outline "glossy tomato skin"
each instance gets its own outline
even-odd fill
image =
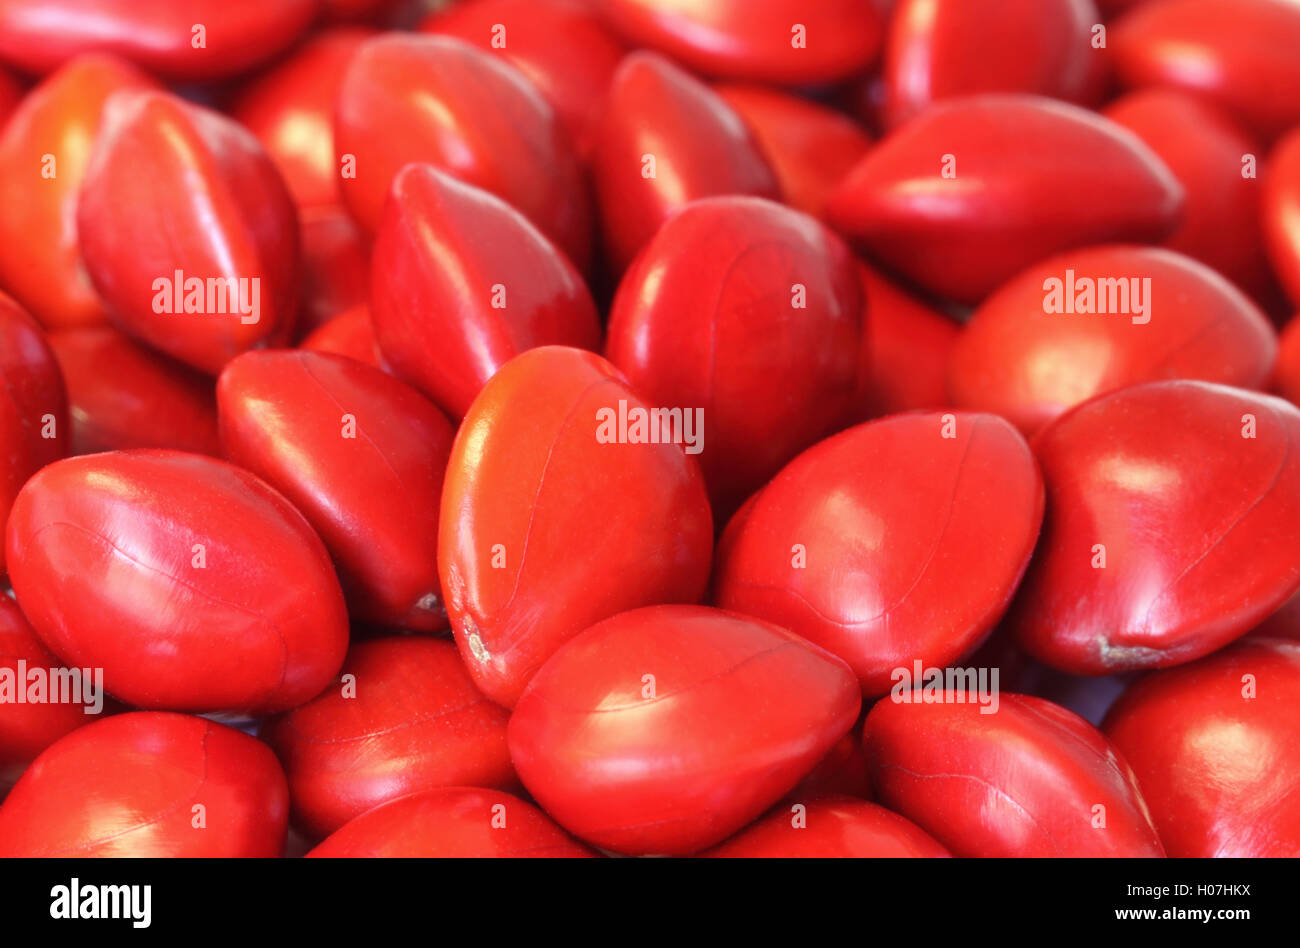
[[[861,701],[851,671],[842,661],[782,628],[734,614],[698,606],[657,606],[621,613],[595,625],[557,651],[530,682],[511,717],[508,734],[512,760],[525,787],[551,816],[580,838],[603,849],[628,854],[685,855],[716,844],[758,816],[808,773],[856,720]]]
[[[738,194],[779,199],[779,184],[757,142],[741,117],[708,87],[665,58],[640,50],[625,57],[611,81],[609,93],[594,127],[590,167],[600,211],[607,262],[621,273],[669,217],[693,200],[719,195]]]
[[[281,491],[307,518],[333,556],[352,615],[366,621],[425,632],[445,627],[436,559],[438,512],[444,472],[454,432],[446,418],[418,392],[380,370],[341,356],[307,351],[280,350],[245,354],[229,364],[216,384],[221,438],[226,457]]]
[[[1300,122],[1300,101],[1294,93],[1300,86],[1300,7],[1289,0],[1167,0],[1143,5],[1114,24],[1110,39],[1116,71],[1122,83],[1130,87],[1163,86],[1183,89],[1226,108],[1267,141]]]
[[[524,214],[566,252],[580,269],[586,268],[590,252],[591,228],[589,200],[574,148],[553,109],[519,71],[467,43],[451,37],[389,33],[370,40],[355,55],[345,75],[335,110],[335,145],[342,175],[341,185],[346,205],[366,232],[376,231],[394,177],[408,162],[429,162],[460,179],[497,195]]]
[[[1086,105],[1097,99],[1102,84],[1103,52],[1092,47],[1092,28],[1099,20],[1093,0],[902,0],[892,15],[885,42],[883,72],[887,90],[885,109],[887,123],[894,127],[919,114],[935,102],[963,95],[988,92],[1032,93]]]
[[[290,45],[310,24],[318,10],[319,0],[175,0],[132,0],[107,4],[100,0],[10,0],[0,7],[0,56],[27,72],[48,73],[81,53],[112,52],[151,72],[176,80],[206,80],[229,77],[264,62]],[[201,36],[194,28],[203,26]]]
[[[517,353],[542,345],[564,345],[593,350],[600,345],[600,319],[585,283],[568,258],[519,212],[492,194],[459,181],[430,165],[409,165],[397,174],[375,242],[370,299],[375,334],[386,361],[399,376],[421,389],[453,417],[462,417],[486,381]]]
[[[349,822],[306,855],[312,858],[591,858],[597,854],[574,840],[534,806],[510,794],[494,790],[454,786],[410,794],[374,808]]]
[[[1111,710],[1103,726],[1108,736],[1132,764],[1170,857],[1293,857],[1300,853],[1300,803],[1295,792],[1300,770],[1300,709],[1294,699],[1300,684],[1300,642],[1251,638],[1186,666],[1151,673],[1132,685]]]
[[[831,83],[846,79],[868,68],[879,51],[882,30],[881,15],[873,0],[705,0],[697,3],[680,0],[595,0],[594,7],[633,45],[651,47],[673,57],[695,71],[723,78],[801,86]],[[796,35],[796,25],[805,29]]]
[[[696,448],[718,517],[727,516],[795,454],[848,421],[854,406],[862,314],[861,293],[850,252],[839,238],[813,218],[760,198],[726,197],[696,201],[665,223],[620,282],[610,318],[606,355],[652,405],[702,411],[703,430]]]
[[[575,144],[584,151],[589,127],[625,49],[582,0],[472,0],[431,13],[417,28],[422,32],[454,36],[504,58],[531,81],[553,107]]]
[[[1161,160],[1130,131],[1078,107],[1036,96],[988,94],[939,103],[883,141],[852,170],[828,203],[829,222],[880,260],[934,293],[972,305],[1025,267],[1052,254],[1093,243],[1162,240],[1177,226],[1184,197],[1182,188]]]
[[[715,858],[941,858],[949,856],[947,850],[924,831],[903,817],[875,804],[849,797],[829,797],[778,807],[722,844],[700,855]]]
[[[19,604],[46,645],[65,662],[81,667],[103,668],[106,690],[130,704],[149,709],[268,712],[293,707],[319,692],[337,672],[346,650],[347,624],[343,599],[326,550],[303,517],[283,497],[253,475],[216,459],[174,451],[141,449],[70,458],[44,468],[23,487],[11,510],[6,537],[10,576]]]
[[[1300,318],[1293,318],[1283,331],[1279,346],[1279,357],[1274,369],[1274,386],[1277,392],[1295,404],[1300,406]]]
[[[18,703],[16,693],[0,701],[0,800],[25,769],[38,754],[65,734],[97,720],[111,708],[111,698],[97,712],[92,702],[76,703],[50,701]],[[7,596],[0,594],[0,669],[8,670],[17,689],[28,690],[27,678],[20,676],[20,661],[25,662],[25,670],[38,669],[48,670],[61,668],[59,661],[42,643],[14,601]]]
[[[78,206],[77,223],[83,257],[94,284],[120,328],[177,359],[214,375],[239,352],[272,343],[289,332],[296,308],[299,262],[299,234],[295,209],[282,180],[254,136],[217,113],[162,92],[118,92],[108,102]],[[187,311],[183,295],[196,279],[203,288]],[[207,292],[208,280],[237,281],[223,284],[222,292]],[[238,300],[232,301],[229,286],[239,286]]]
[[[704,482],[696,461],[677,444],[627,442],[600,440],[602,417],[617,414],[623,401],[629,411],[647,408],[614,367],[596,354],[552,345],[522,353],[502,368],[477,397],[456,435],[443,492],[438,557],[445,602],[461,653],[478,687],[494,701],[512,707],[528,680],[562,643],[593,623],[619,612],[658,602],[698,602],[708,582],[713,528]]]
[[[70,454],[78,455],[128,448],[168,448],[213,456],[220,454],[213,380],[142,345],[115,328],[105,325],[51,332],[46,338],[59,363],[67,388],[71,421]]]
[[[68,414],[66,388],[56,358],[35,322],[14,300],[0,293],[0,390],[8,395],[0,404],[0,525],[4,522],[19,491],[26,481],[41,468],[65,455],[68,447]],[[7,558],[0,552],[0,578],[4,575]]]
[[[994,713],[981,713],[993,704],[957,703],[965,694],[939,691],[933,703],[895,701],[893,696],[881,699],[867,716],[863,743],[880,803],[918,824],[957,857],[1161,857],[1165,855],[1132,768],[1097,729],[1072,712],[1040,698],[1001,692]]]
[[[863,333],[859,365],[859,420],[865,420],[904,411],[939,408],[949,404],[946,381],[949,357],[960,332],[958,324],[865,263],[859,263],[858,271],[864,302]]]
[[[312,701],[264,724],[261,734],[283,762],[289,781],[295,826],[310,837],[322,838],[368,809],[410,793],[445,786],[513,787],[516,782],[506,743],[507,711],[477,692],[452,642],[408,635],[355,643],[341,671],[343,678]]]
[[[1073,674],[1097,675],[1178,664],[1203,656],[1249,631],[1300,587],[1300,410],[1278,398],[1201,382],[1165,381],[1131,387],[1093,399],[1063,416],[1036,436],[1033,446],[1046,480],[1049,512],[1037,553],[1008,619],[1024,648],[1040,661]]]
[[[1261,176],[1247,173],[1246,158],[1253,155],[1257,162],[1264,157],[1259,144],[1226,113],[1184,91],[1153,88],[1131,92],[1112,102],[1101,114],[1136,133],[1163,160],[1184,188],[1186,198],[1181,225],[1164,243],[1164,247],[1192,257],[1215,269],[1258,299],[1276,291],[1262,250],[1261,205]]]
[[[1300,306],[1300,127],[1294,132],[1286,135],[1270,153],[1265,169],[1262,211],[1265,249],[1274,272],[1293,304]]]
[[[338,205],[321,205],[303,210],[300,215],[302,250],[302,272],[300,310],[295,326],[295,338],[302,338],[348,309],[369,302],[371,249],[368,237],[362,234],[345,209]]]
[[[0,857],[279,857],[284,850],[289,804],[285,776],[272,751],[261,742],[227,726],[194,716],[157,712],[132,712],[107,718],[72,732],[46,749],[28,769],[0,808]]]
[[[108,318],[82,262],[75,220],[76,206],[106,99],[115,91],[155,89],[154,81],[125,61],[99,53],[75,58],[31,91],[0,136],[0,204],[6,211],[0,218],[0,285],[16,296],[46,328],[60,328],[103,323]]]
[[[347,67],[360,46],[375,32],[359,27],[341,27],[320,32],[298,47],[292,54],[245,85],[231,105],[229,114],[258,138],[283,177],[299,209],[339,202],[339,172],[333,144],[333,107]]]
[[[1110,245],[1065,252],[1028,268],[987,298],[964,327],[951,354],[947,379],[953,405],[1000,414],[1029,435],[1090,397],[1139,383],[1164,379],[1198,379],[1252,389],[1264,386],[1277,354],[1276,334],[1265,315],[1246,295],[1212,269],[1188,257],[1164,249],[1126,245]],[[1095,292],[1095,309],[1121,309],[1117,312],[1074,312],[1077,286]],[[1049,305],[1047,288],[1052,280],[1060,293]],[[1117,286],[1112,297],[1107,286]]]
[[[889,692],[897,668],[911,669],[914,661],[941,668],[978,647],[1005,611],[1033,552],[1043,512],[1043,484],[1028,445],[1006,421],[988,414],[931,412],[902,414],[858,426],[815,445],[785,467],[730,524],[720,546],[714,596],[719,606],[784,626],[844,659],[854,668],[866,698]]]
[[[802,97],[757,85],[730,83],[717,86],[715,90],[742,119],[756,139],[778,181],[785,203],[808,214],[820,216],[831,193],[844,176],[871,147],[872,141],[867,131],[847,116]]]
[[[305,337],[300,344],[301,349],[331,353],[348,357],[382,369],[368,303],[362,303],[348,309],[319,326]]]

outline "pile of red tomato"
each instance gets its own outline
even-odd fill
[[[82,856],[1257,856],[1300,855],[1300,275],[1300,0],[6,0],[0,12],[0,523],[0,856]],[[103,708],[55,698],[59,669],[102,678]]]

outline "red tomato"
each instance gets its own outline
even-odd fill
[[[871,146],[871,139],[866,130],[845,115],[806,99],[784,92],[755,85],[725,84],[714,88],[724,101],[737,112],[753,134],[776,176],[786,204],[819,217],[831,192]]]
[[[368,242],[346,211],[340,205],[322,205],[301,211],[302,270],[301,307],[294,334],[302,338],[345,311],[369,301],[371,268]]]
[[[714,528],[698,463],[677,444],[620,439],[616,419],[625,405],[630,434],[634,411],[646,412],[647,404],[631,391],[615,368],[595,354],[563,347],[542,347],[515,357],[490,380],[469,410],[454,442],[442,498],[438,558],[447,609],[462,655],[478,687],[496,702],[512,707],[529,679],[561,644],[591,624],[619,612],[654,603],[699,601],[707,583]]]
[[[1274,386],[1278,392],[1295,404],[1300,405],[1300,316],[1292,319],[1282,334],[1279,349],[1279,357],[1274,369]]]
[[[342,355],[379,368],[384,368],[379,358],[369,306],[362,302],[315,328],[300,344],[300,348]]]
[[[698,454],[718,517],[722,519],[801,450],[845,424],[853,411],[861,333],[861,295],[851,254],[842,241],[812,217],[757,198],[727,197],[695,201],[668,221],[653,238],[620,283],[610,319],[607,357],[627,375],[630,386],[653,405],[694,412],[703,423],[691,451]]]
[[[521,74],[492,55],[454,38],[391,33],[368,41],[355,56],[344,77],[335,111],[335,146],[340,165],[345,203],[366,232],[376,231],[394,176],[409,162],[427,162],[512,204],[569,254],[581,270],[586,268],[590,254],[591,224],[587,189],[573,147],[553,109]]]
[[[1069,412],[1039,434],[1033,445],[1046,480],[1048,515],[1039,547],[1009,618],[1026,650],[1044,663],[1074,674],[1101,675],[1119,671],[1174,665],[1203,656],[1249,631],[1300,587],[1300,410],[1278,398],[1201,382],[1167,381],[1136,386],[1098,397]]]
[[[982,713],[995,706],[956,702],[966,694],[944,691],[932,696],[936,701],[881,699],[868,714],[863,737],[873,783],[881,803],[913,821],[959,857],[1161,857],[1165,855],[1132,769],[1098,730],[1077,715],[1050,702],[1029,696],[1001,692],[994,713]]]
[[[297,706],[320,691],[335,676],[346,652],[347,624],[342,595],[325,549],[304,518],[279,494],[251,474],[212,458],[165,450],[131,450],[67,459],[46,467],[29,480],[15,501],[7,525],[7,553],[11,579],[19,604],[46,645],[63,660],[79,667],[103,668],[106,689],[129,704],[152,709],[267,712]]]
[[[758,144],[741,118],[711,89],[659,55],[637,51],[627,56],[617,71],[593,133],[591,171],[601,213],[607,261],[620,273],[667,219],[692,200],[716,195],[743,194],[779,199],[779,185]]]
[[[1277,354],[1276,335],[1266,316],[1245,295],[1215,271],[1189,258],[1160,248],[1114,245],[1069,251],[1030,267],[990,296],[974,314],[957,339],[948,368],[948,389],[956,406],[1000,414],[1030,435],[1075,405],[1103,393],[1142,382],[1163,379],[1199,379],[1247,388],[1263,387]]]
[[[623,853],[685,855],[718,843],[762,813],[807,774],[856,720],[861,702],[850,668],[832,655],[777,626],[722,611],[695,606],[658,606],[626,612],[598,623],[559,649],[532,679],[509,722],[510,753],[523,784],[548,813],[575,835],[601,848]]]
[[[283,762],[289,781],[295,826],[310,836],[323,837],[372,807],[411,793],[442,786],[513,787],[516,783],[506,743],[507,712],[477,692],[452,642],[412,636],[386,638],[354,644],[343,667],[342,680],[309,703],[267,723],[261,733]]]
[[[418,25],[419,31],[458,37],[504,59],[528,77],[555,110],[575,143],[583,150],[587,132],[625,49],[587,7],[585,0],[472,0],[435,12]]]
[[[725,842],[701,855],[716,858],[905,858],[946,857],[950,854],[927,833],[906,819],[884,808],[865,801],[842,797],[831,797],[779,807]]]
[[[438,409],[405,384],[377,369],[338,355],[284,350],[245,354],[229,364],[217,384],[221,440],[227,457],[282,492],[309,520],[334,558],[351,613],[362,620],[425,632],[445,627],[436,559],[438,507],[454,430]]]
[[[140,345],[109,325],[51,332],[47,339],[65,378],[70,406],[71,454],[80,455],[127,448],[169,448],[212,456],[220,454],[213,380]]]
[[[31,692],[29,673],[36,668],[48,673],[63,668],[59,661],[41,642],[13,600],[0,593],[0,695],[4,696],[0,703],[0,800],[32,760],[48,746],[69,732],[99,719],[98,715],[104,713],[104,704],[96,711],[93,703],[95,695],[84,690],[80,693],[86,700],[81,703],[52,701],[48,689],[36,693],[43,700],[29,703],[25,699]],[[17,700],[20,693],[25,697],[22,703]],[[92,681],[84,683],[94,689]]]
[[[883,141],[855,167],[828,203],[828,216],[832,224],[891,266],[933,292],[972,304],[1035,261],[1070,248],[1101,242],[1161,240],[1176,227],[1183,199],[1183,189],[1157,156],[1130,131],[1075,106],[1034,96],[982,95],[936,105]]]
[[[34,321],[11,299],[0,292],[0,389],[6,396],[0,403],[0,525],[4,524],[16,496],[25,482],[41,468],[67,454],[68,406],[63,378],[54,354]],[[0,578],[4,576],[6,565],[5,555],[0,551]]]
[[[858,269],[864,300],[863,334],[859,365],[860,404],[859,417],[864,420],[909,410],[941,408],[949,404],[946,382],[948,360],[959,333],[959,326],[946,316],[891,282],[872,267],[859,263]]]
[[[632,44],[652,47],[666,53],[694,70],[728,78],[796,85],[831,83],[850,78],[870,66],[878,51],[882,32],[881,15],[874,0],[594,0],[593,5]]]
[[[333,141],[333,111],[344,73],[361,44],[375,34],[373,30],[347,26],[319,32],[270,69],[246,83],[230,107],[231,116],[256,135],[281,174],[299,208],[334,204],[339,201],[339,173]]]
[[[570,838],[537,808],[510,794],[486,789],[455,787],[417,792],[381,805],[352,820],[307,854],[309,858],[585,858],[597,855]]]
[[[1263,138],[1270,139],[1300,122],[1300,54],[1300,5],[1291,0],[1168,0],[1145,4],[1115,24],[1109,38],[1119,79],[1129,87],[1162,86],[1184,89],[1226,108]]]
[[[1236,123],[1214,106],[1178,90],[1150,89],[1127,94],[1107,107],[1102,114],[1137,134],[1166,164],[1185,189],[1186,198],[1182,223],[1163,245],[1207,264],[1257,298],[1276,291],[1263,254],[1260,216],[1261,182],[1246,163],[1247,155],[1262,158],[1260,148]]]
[[[601,329],[597,311],[582,277],[559,249],[513,207],[489,193],[459,181],[429,165],[409,165],[397,175],[375,243],[370,296],[374,331],[385,360],[396,374],[420,388],[453,417],[462,417],[484,384],[505,363],[524,350],[551,343],[595,350],[600,344]]]
[[[898,668],[911,669],[914,661],[942,667],[978,647],[1004,612],[1033,552],[1043,512],[1043,485],[1027,444],[1006,421],[989,415],[917,413],[894,416],[853,428],[816,445],[790,463],[729,526],[720,551],[715,592],[717,605],[786,627],[846,660],[856,671],[866,698],[888,693]]]
[[[1093,0],[901,0],[891,19],[885,42],[883,73],[887,88],[886,121],[895,126],[915,116],[937,101],[982,92],[1030,92],[1086,105],[1097,99],[1102,89],[1102,50],[1092,48],[1092,29],[1099,19]]]
[[[270,749],[257,740],[221,724],[184,714],[136,712],[112,716],[71,732],[45,750],[28,769],[0,808],[0,857],[278,857],[284,850],[289,802],[284,774]]]
[[[289,332],[296,307],[299,240],[295,209],[279,175],[253,136],[228,118],[165,93],[120,91],[110,98],[82,190],[77,216],[81,249],[93,283],[122,329],[181,361],[213,374],[241,351],[266,345]]]
[[[103,323],[108,317],[86,273],[77,237],[76,207],[106,98],[116,91],[154,89],[154,83],[131,65],[106,55],[85,55],[67,64],[29,93],[0,138],[0,260],[0,283],[17,297],[46,327],[57,328]]]
[[[85,52],[115,53],[157,74],[173,79],[202,80],[230,77],[266,61],[289,46],[310,24],[320,7],[317,0],[113,0],[8,0],[0,5],[0,56],[27,72],[47,73]]]
[[[1269,156],[1264,178],[1262,208],[1265,248],[1275,273],[1293,303],[1300,306],[1300,127],[1279,142]]]
[[[1170,857],[1295,857],[1300,851],[1300,708],[1295,699],[1300,689],[1300,643],[1269,639],[1250,639],[1187,666],[1155,672],[1132,686],[1112,709],[1104,723],[1105,732],[1133,766]]]

